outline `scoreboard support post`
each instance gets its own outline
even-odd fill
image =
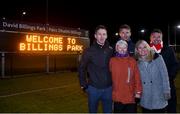
[[[1,77],[4,78],[5,74],[5,53],[3,51],[1,54]]]
[[[49,73],[49,54],[47,54],[46,59],[46,73]]]

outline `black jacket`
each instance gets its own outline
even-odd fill
[[[101,46],[95,42],[94,42],[92,46],[86,50],[85,51],[82,56],[82,57],[79,68],[79,75],[80,85],[83,87],[87,88],[88,84],[89,84],[94,87],[99,89],[103,89],[111,86],[112,84],[111,74],[109,70],[109,62],[111,57],[113,53],[113,49],[110,47],[108,42],[106,41],[104,45],[105,46]],[[89,75],[86,75],[87,74]]]
[[[173,84],[174,80],[175,79],[179,64],[175,55],[175,54],[174,50],[170,47],[168,46],[164,46],[160,54],[161,54],[165,62],[168,72],[170,83],[171,84]]]

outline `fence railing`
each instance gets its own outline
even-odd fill
[[[1,56],[0,66],[1,74],[1,78],[5,78],[8,76],[13,76],[19,74],[39,73],[42,72],[47,73],[61,71],[72,71],[77,70],[78,62],[79,64],[79,59],[80,55],[76,54],[37,54],[25,53],[7,52],[0,52]]]

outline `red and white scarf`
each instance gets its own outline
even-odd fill
[[[160,53],[163,47],[163,42],[157,43],[159,44],[153,44],[151,41],[150,46],[156,53]]]

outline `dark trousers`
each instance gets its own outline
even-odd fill
[[[100,100],[102,102],[103,112],[106,113],[112,113],[112,86],[105,89],[98,89],[90,85],[89,84],[87,92],[88,94],[88,100],[89,112],[92,113],[97,113],[98,105]]]
[[[150,110],[142,107],[142,113],[165,113],[165,108],[161,109],[154,109]]]
[[[136,111],[136,105],[134,104],[123,104],[119,102],[114,102],[114,113],[135,113]]]
[[[174,84],[170,84],[171,90],[171,99],[168,100],[168,106],[166,108],[166,112],[169,113],[176,113],[177,111],[176,112],[177,100],[176,89]]]

